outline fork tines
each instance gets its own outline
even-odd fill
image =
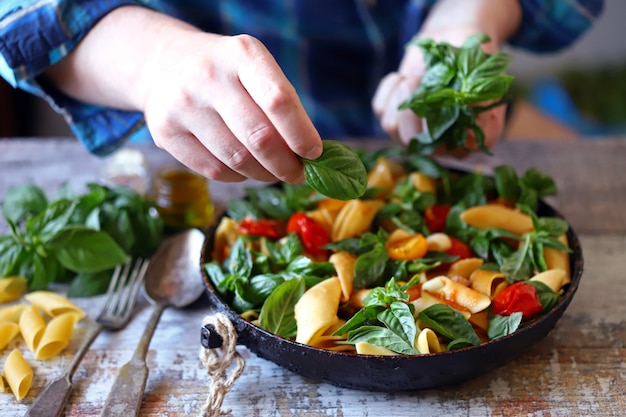
[[[107,292],[107,298],[97,321],[101,322],[105,320],[115,320],[120,325],[128,319],[133,310],[138,291],[142,284],[149,263],[149,259],[137,258],[129,261],[116,267],[112,275]],[[106,325],[105,322],[100,324]]]

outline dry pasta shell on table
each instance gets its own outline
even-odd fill
[[[22,312],[27,306],[27,304],[17,304],[0,308],[0,321],[8,321],[18,323]]]
[[[383,207],[385,203],[379,200],[357,200],[350,200],[340,211],[334,223],[331,236],[333,241],[337,241],[348,238],[359,236],[368,231],[371,227],[372,222],[378,211]]]
[[[34,306],[40,309],[49,316],[53,317],[70,312],[77,314],[80,320],[86,316],[86,313],[79,307],[67,298],[59,294],[49,291],[36,291],[25,295],[25,299]]]
[[[571,281],[570,256],[568,252],[562,251],[553,248],[545,247],[543,252],[545,261],[548,269],[560,269],[565,272],[565,276],[564,280],[563,285],[569,284]],[[569,247],[568,240],[566,235],[561,235],[558,239],[565,245]]]
[[[27,282],[26,278],[17,276],[12,277],[7,277],[0,279],[0,303],[4,303],[16,300],[20,298],[26,290]]]
[[[34,357],[37,360],[46,360],[55,356],[63,350],[69,343],[75,325],[79,320],[79,315],[72,312],[68,312],[55,317],[49,321],[39,342]]]
[[[45,321],[35,306],[27,306],[22,312],[20,316],[19,323],[20,331],[23,338],[31,351],[35,352],[36,351],[46,326]]]
[[[507,286],[506,277],[502,272],[498,271],[476,269],[470,276],[470,284],[471,288],[483,294],[492,299]]]
[[[352,294],[353,290],[354,274],[355,276],[354,269],[357,258],[355,255],[341,251],[332,254],[329,258],[329,262],[332,263],[335,268],[341,287],[341,302],[347,302]]]
[[[549,287],[552,291],[557,292],[566,284],[568,283],[566,273],[563,269],[552,269],[540,273],[534,276],[529,280],[533,281],[537,281],[541,282]]]
[[[26,361],[19,350],[14,349],[8,356],[4,364],[3,369],[4,378],[5,378],[15,397],[18,401],[22,400],[27,394],[32,384],[33,374],[31,367]]]
[[[0,349],[4,349],[13,339],[20,331],[19,325],[14,322],[8,321],[2,321],[0,324]]]
[[[516,209],[511,208],[498,204],[489,204],[480,206],[474,206],[463,211],[460,216],[461,220],[470,225],[482,229],[487,229],[496,228],[506,230],[517,235],[521,235],[534,231],[534,226],[530,217]]]
[[[337,315],[341,294],[341,286],[338,277],[331,277],[315,285],[307,290],[297,302],[294,309],[297,326],[296,342],[307,344],[317,336],[323,334],[327,329],[336,324],[339,319]]]

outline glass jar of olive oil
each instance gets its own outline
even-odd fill
[[[166,227],[171,229],[206,228],[212,223],[214,214],[214,206],[211,198],[207,179],[183,167],[163,169],[155,175],[153,184],[155,204],[158,211],[163,220]]]

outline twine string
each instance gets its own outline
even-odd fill
[[[208,324],[213,325],[216,331],[223,338],[223,344],[221,348],[210,349],[200,348],[199,357],[210,378],[208,386],[209,390],[206,401],[203,406],[202,413],[203,417],[211,417],[229,415],[232,413],[232,409],[222,410],[222,405],[224,398],[231,388],[235,381],[242,374],[245,364],[245,362],[236,349],[237,341],[237,333],[232,323],[224,313],[215,313],[204,318],[202,325],[205,326]]]

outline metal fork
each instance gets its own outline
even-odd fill
[[[137,258],[115,268],[107,291],[106,300],[94,324],[89,330],[83,342],[70,362],[61,375],[49,383],[44,390],[33,403],[25,415],[27,417],[61,416],[71,392],[72,385],[71,378],[92,342],[103,329],[117,330],[126,326],[134,309],[137,297],[137,293],[143,282],[150,259]]]

